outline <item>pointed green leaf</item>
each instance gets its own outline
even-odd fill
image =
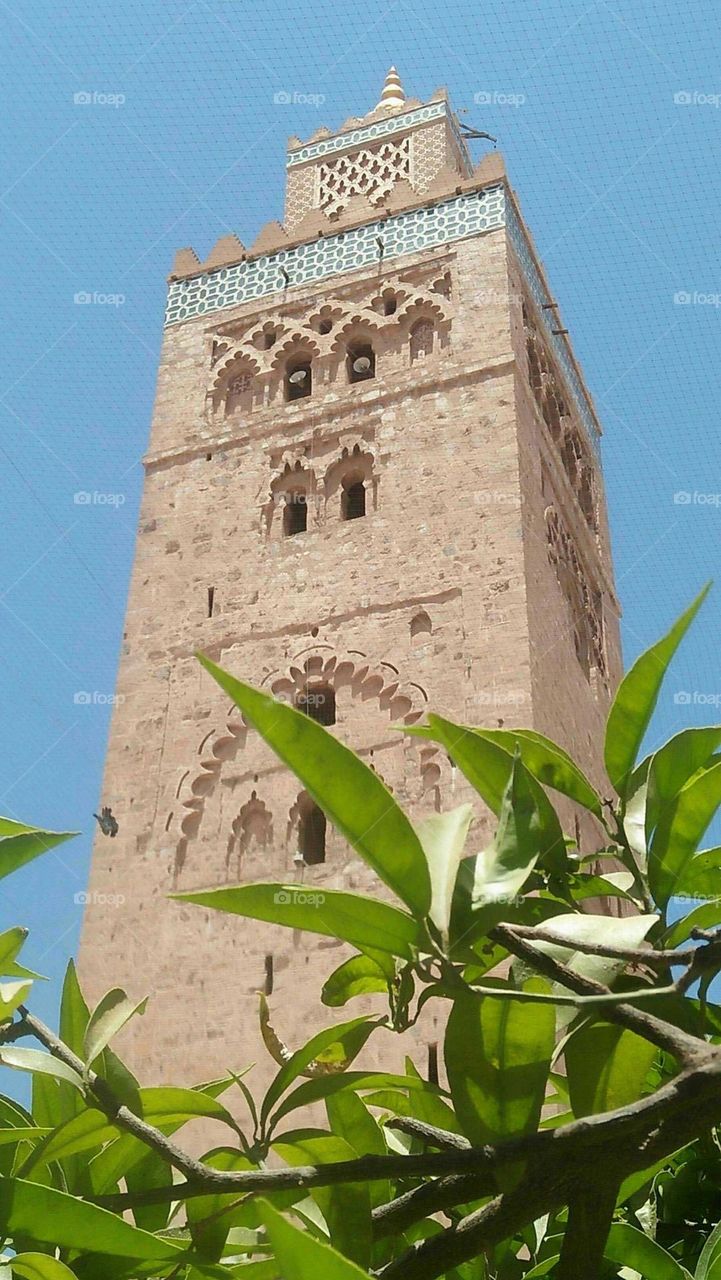
[[[147,1002],[147,997],[139,1002],[131,1000],[122,989],[116,988],[108,992],[102,999],[90,1017],[84,1037],[83,1057],[89,1068],[104,1050],[112,1039],[134,1015],[144,1013]]]
[[[648,834],[655,827],[662,811],[677,795],[697,771],[714,764],[714,754],[721,744],[721,725],[686,729],[675,735],[649,759],[649,773]]]
[[[528,774],[517,755],[513,760],[510,777],[504,793],[497,831],[491,846],[479,854],[476,859],[472,898],[473,908],[479,908],[501,901],[509,901],[518,894],[540,857],[544,838],[543,821],[530,786]]]
[[[700,851],[692,857],[679,877],[673,897],[687,899],[721,898],[721,847]]]
[[[526,768],[542,784],[560,792],[598,817],[602,818],[603,810],[601,798],[571,756],[551,740],[530,729],[493,730],[477,728],[475,732],[490,741],[497,743],[512,755],[517,749]]]
[[[38,1253],[19,1253],[12,1258],[12,1268],[13,1274],[23,1278],[23,1280],[76,1280],[75,1273],[58,1260],[46,1254]]]
[[[642,1231],[624,1223],[614,1223],[611,1228],[604,1255],[608,1259],[616,1264],[637,1270],[647,1280],[691,1280],[690,1273],[665,1250]]]
[[[365,1016],[326,1029],[317,1034],[300,1049],[296,1051],[280,1070],[268,1089],[261,1107],[261,1123],[265,1122],[272,1108],[286,1090],[305,1070],[311,1063],[320,1059],[331,1050],[338,1063],[351,1062],[357,1055],[375,1029],[381,1024],[379,1020]]]
[[[326,729],[303,713],[244,684],[201,655],[199,660],[239,708],[276,754],[299,778],[314,801],[321,807],[341,833],[380,877],[418,917],[426,917],[430,906],[430,881],[423,850],[410,822],[392,795],[374,772]]]
[[[55,832],[45,831],[38,828],[28,828],[5,819],[1,821],[8,833],[3,835],[0,827],[0,880],[37,857],[76,835],[76,832]],[[19,829],[13,834],[13,828]]]
[[[343,1091],[400,1088],[417,1091],[441,1092],[439,1088],[412,1076],[403,1076],[380,1072],[362,1072],[346,1072],[336,1075],[313,1079],[306,1081],[286,1097],[274,1114],[273,1121],[276,1126],[282,1119],[293,1111],[323,1100],[336,1093]]]
[[[388,978],[385,972],[373,958],[364,954],[351,957],[335,970],[326,981],[322,989],[321,996],[322,1002],[329,1007],[340,1007],[345,1005],[349,1000],[358,996],[381,992],[387,994],[388,990]]]
[[[540,1119],[555,1040],[555,1010],[552,1004],[530,1004],[481,998],[468,994],[455,998],[447,1026],[444,1051],[446,1068],[455,1110],[465,1134],[475,1146],[497,1142],[536,1130]],[[525,989],[541,991],[547,989],[542,979],[530,979]]]
[[[200,1257],[218,1261],[221,1257],[232,1222],[229,1215],[222,1212],[237,1203],[239,1198],[237,1192],[218,1193],[189,1200],[187,1204],[187,1217],[194,1246]],[[245,1171],[254,1167],[249,1159],[236,1149],[224,1147],[212,1151],[203,1157],[203,1162],[213,1168],[228,1171]]]
[[[638,753],[654,710],[666,671],[680,643],[711,588],[709,583],[663,638],[638,658],[620,684],[610,710],[607,722],[604,755],[607,773],[618,793],[624,798],[628,779],[634,767]]]
[[[327,1225],[331,1243],[343,1255],[364,1267],[369,1266],[371,1253],[371,1203],[368,1182],[340,1183],[312,1190],[311,1195],[320,1210]],[[292,1166],[321,1165],[356,1159],[355,1149],[343,1138],[334,1134],[306,1134],[302,1132],[284,1135],[273,1144],[273,1148],[285,1163]]]
[[[178,1246],[139,1230],[112,1213],[51,1188],[13,1178],[0,1179],[0,1231],[7,1236],[25,1236],[54,1247],[76,1249],[134,1260],[155,1261],[177,1260],[183,1256]]]
[[[298,884],[263,883],[171,895],[179,900],[190,901],[202,906],[341,939],[361,948],[370,947],[409,959],[424,945],[424,936],[419,924],[403,911],[379,900],[324,888],[318,890]]]
[[[74,1070],[58,1059],[45,1052],[38,1050],[9,1045],[0,1047],[0,1062],[9,1067],[34,1073],[40,1073],[71,1084],[83,1093],[85,1087],[82,1079]]]
[[[721,1223],[719,1223],[711,1233],[706,1242],[699,1258],[693,1280],[721,1280]]]
[[[368,1280],[368,1273],[324,1243],[289,1222],[266,1201],[261,1201],[261,1214],[284,1280],[358,1280]]]
[[[674,893],[695,853],[706,830],[721,803],[721,761],[708,769],[696,773],[662,812],[650,847],[648,868],[651,891],[659,905],[665,906]]]
[[[464,804],[451,811],[432,815],[418,823],[417,830],[428,864],[431,883],[431,898],[430,917],[442,938],[447,941],[453,895],[459,866],[464,854],[466,838],[473,818],[473,810],[469,804]]]
[[[664,936],[664,946],[670,948],[676,948],[691,937],[692,932],[696,929],[711,929],[721,926],[721,896],[705,902],[677,921],[669,928]]]
[[[427,726],[413,726],[407,732],[441,743],[451,757],[496,816],[500,815],[505,793],[513,768],[514,756],[482,734],[431,714]],[[558,817],[542,786],[520,762],[518,767],[524,778],[537,806],[539,818],[539,841],[544,862],[550,869],[559,870],[566,868],[566,848]]]
[[[571,1104],[575,1118],[602,1113],[634,1103],[642,1096],[646,1079],[657,1053],[654,1045],[622,1027],[602,1022],[595,1022],[584,1026],[569,1037],[564,1050]]]

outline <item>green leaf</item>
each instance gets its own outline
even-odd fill
[[[708,769],[695,774],[662,812],[654,835],[649,854],[649,879],[651,890],[660,905],[665,906],[675,890],[693,856],[706,830],[721,802],[721,761]]]
[[[53,832],[34,827],[28,827],[3,818],[0,822],[0,880],[37,857],[76,835],[76,832]]]
[[[321,1211],[327,1225],[332,1245],[346,1257],[364,1267],[369,1266],[371,1254],[371,1206],[368,1182],[334,1184],[327,1187],[314,1188],[310,1194]],[[288,1165],[295,1166],[330,1164],[354,1159],[357,1153],[343,1138],[330,1134],[305,1134],[301,1132],[283,1136],[273,1143],[273,1149]]]
[[[24,1004],[33,985],[32,981],[0,982],[0,1021],[4,1021],[10,1018],[20,1004]]]
[[[476,733],[488,740],[496,743],[512,755],[518,750],[525,767],[539,782],[567,796],[599,818],[603,816],[602,800],[589,781],[568,753],[551,740],[530,729],[504,730],[475,729]]]
[[[261,1213],[284,1280],[368,1280],[368,1273],[324,1243],[289,1222],[266,1201],[261,1201]]]
[[[721,1274],[721,1222],[714,1229],[706,1241],[698,1261],[693,1280],[720,1280]]]
[[[555,1010],[552,1004],[531,1004],[479,998],[469,994],[455,998],[447,1025],[444,1051],[446,1068],[455,1110],[465,1134],[475,1146],[499,1141],[537,1130],[555,1041]],[[524,989],[543,991],[547,985],[540,979],[530,979]]]
[[[677,921],[669,928],[664,936],[664,947],[674,948],[689,939],[694,929],[708,929],[718,927],[721,923],[721,896],[710,901],[705,902]]]
[[[691,1280],[690,1273],[658,1244],[643,1232],[627,1224],[616,1224],[612,1225],[603,1255],[612,1262],[639,1271],[645,1280]]]
[[[33,1252],[18,1254],[12,1258],[12,1270],[14,1274],[21,1277],[25,1280],[76,1280],[75,1273],[58,1260],[46,1254]]]
[[[81,1076],[63,1062],[47,1053],[37,1050],[9,1045],[0,1047],[0,1062],[9,1067],[30,1072],[47,1075],[71,1084],[77,1089],[84,1093],[85,1086]]]
[[[323,888],[317,891],[298,884],[263,883],[170,895],[178,899],[253,919],[257,919],[340,939],[361,948],[370,947],[409,959],[413,958],[415,950],[423,946],[423,931],[413,918],[397,908],[376,899]]]
[[[54,1247],[75,1249],[129,1259],[153,1261],[178,1260],[183,1255],[176,1245],[139,1230],[112,1213],[53,1189],[14,1178],[0,1179],[0,1230],[4,1235],[25,1236]]]
[[[692,899],[717,898],[721,897],[721,847],[698,851],[688,862],[675,887],[674,897]]]
[[[443,940],[447,943],[453,893],[460,863],[464,855],[465,842],[473,817],[472,806],[464,804],[448,812],[431,815],[418,824],[417,830],[428,864],[431,883],[431,898],[430,917]]]
[[[317,1034],[292,1056],[279,1071],[267,1091],[261,1107],[261,1123],[264,1124],[272,1108],[289,1086],[303,1073],[310,1063],[327,1057],[330,1050],[336,1063],[350,1062],[357,1056],[369,1037],[380,1024],[379,1020],[365,1016],[326,1029]],[[280,1118],[276,1114],[275,1123]]]
[[[381,992],[388,993],[388,979],[385,972],[371,956],[361,954],[348,959],[332,973],[323,986],[321,994],[322,1002],[329,1007],[342,1007],[353,997]]]
[[[674,736],[649,759],[649,808],[647,829],[649,834],[657,822],[661,812],[678,794],[695,773],[713,763],[713,756],[721,743],[721,726],[707,726],[687,729]]]
[[[296,1088],[283,1102],[273,1116],[274,1125],[294,1110],[308,1106],[315,1102],[323,1100],[338,1092],[399,1088],[440,1093],[439,1088],[417,1078],[380,1072],[348,1072],[337,1075],[309,1080]]]
[[[324,811],[353,847],[418,918],[425,918],[430,908],[430,880],[421,844],[410,822],[392,795],[374,772],[322,726],[301,712],[261,693],[236,679],[200,654],[199,660],[239,708],[276,754],[300,779],[311,797]]]
[[[238,1202],[239,1196],[237,1191],[223,1194],[219,1193],[188,1200],[186,1212],[192,1239],[199,1256],[213,1260],[221,1258],[232,1221],[230,1215],[222,1212]],[[203,1157],[203,1162],[213,1168],[228,1171],[238,1171],[249,1170],[254,1167],[249,1159],[236,1149],[224,1147],[212,1151]]]
[[[583,1026],[571,1035],[564,1048],[571,1105],[576,1118],[601,1113],[633,1103],[643,1095],[645,1080],[658,1052],[654,1045],[622,1027],[601,1022],[596,1022]]]
[[[174,1130],[193,1119],[201,1118],[216,1120],[236,1129],[234,1119],[222,1104],[206,1094],[195,1090],[169,1087],[156,1087],[139,1090],[140,1114],[147,1123],[164,1131]],[[47,1140],[38,1150],[29,1168],[41,1163],[63,1159],[71,1155],[94,1149],[118,1137],[119,1130],[109,1122],[106,1115],[90,1107],[56,1127]],[[145,1148],[139,1143],[141,1154]]]
[[[638,658],[620,684],[610,710],[607,722],[604,755],[607,774],[620,796],[625,797],[627,781],[634,767],[639,750],[652,716],[666,671],[679,645],[710,590],[710,582],[663,638]]]
[[[88,1067],[92,1066],[96,1059],[105,1049],[111,1040],[126,1024],[134,1015],[144,1013],[147,1002],[147,997],[139,1002],[133,1001],[121,989],[117,988],[108,992],[99,1003],[89,1020],[84,1038],[83,1057]]]
[[[325,1103],[331,1130],[334,1134],[344,1139],[358,1157],[369,1155],[387,1155],[387,1146],[382,1129],[370,1112],[364,1101],[355,1092],[346,1091],[329,1096]],[[368,1182],[371,1207],[375,1207],[391,1199],[390,1182],[379,1180]]]
[[[476,860],[472,900],[474,908],[483,907],[499,901],[508,901],[517,895],[535,866],[542,851],[543,837],[543,821],[529,784],[529,776],[517,755],[513,761],[510,777],[504,793],[497,831],[491,846],[479,854]]]

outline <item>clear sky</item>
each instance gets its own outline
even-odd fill
[[[3,675],[0,766],[0,812],[56,828],[80,828],[83,836],[0,886],[0,925],[22,922],[32,929],[27,959],[52,979],[34,1001],[39,1012],[54,1018],[59,977],[77,944],[84,888],[116,670],[160,341],[166,279],[176,247],[191,243],[203,258],[218,237],[233,230],[249,245],[265,221],[281,217],[286,136],[308,137],[321,123],[332,128],[375,105],[388,64],[397,63],[408,94],[424,98],[444,83],[469,122],[496,135],[605,426],[604,459],[627,661],[653,640],[717,567],[721,526],[719,172],[721,32],[717,0],[613,0],[504,0],[367,3],[291,0],[279,6],[224,0],[33,0],[0,0],[0,17],[8,55],[0,92],[3,355],[0,442],[0,659]],[[717,639],[721,614],[721,583],[670,678],[655,724],[657,742],[689,723],[715,722],[721,694]]]

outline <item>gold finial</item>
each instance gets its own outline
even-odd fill
[[[404,106],[406,97],[399,75],[395,67],[391,66],[386,76],[380,101],[377,105],[376,110],[382,107],[394,110]]]

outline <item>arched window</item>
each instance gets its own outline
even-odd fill
[[[285,371],[285,397],[287,401],[293,401],[310,396],[312,389],[312,372],[310,359],[306,357],[288,361]]]
[[[326,818],[324,813],[306,794],[302,802],[298,831],[298,851],[305,865],[317,865],[325,862],[326,848]]]
[[[410,625],[410,635],[412,643],[420,644],[424,642],[424,636],[432,634],[432,627],[429,615],[425,611],[421,611],[412,618]]]
[[[375,378],[375,354],[371,344],[361,342],[351,345],[348,349],[347,362],[348,382],[353,383]]]
[[[296,707],[312,719],[326,727],[334,725],[336,721],[336,706],[335,691],[331,685],[323,682],[307,683],[304,688],[298,695],[295,703]]]
[[[283,536],[292,536],[307,530],[307,519],[308,511],[307,494],[305,490],[291,490],[286,493],[285,506],[283,512]]]
[[[366,490],[364,480],[355,473],[342,481],[341,504],[341,519],[347,521],[365,517],[366,513]]]
[[[433,353],[435,334],[435,327],[431,319],[421,318],[414,324],[410,332],[410,353],[411,363],[424,359]]]

